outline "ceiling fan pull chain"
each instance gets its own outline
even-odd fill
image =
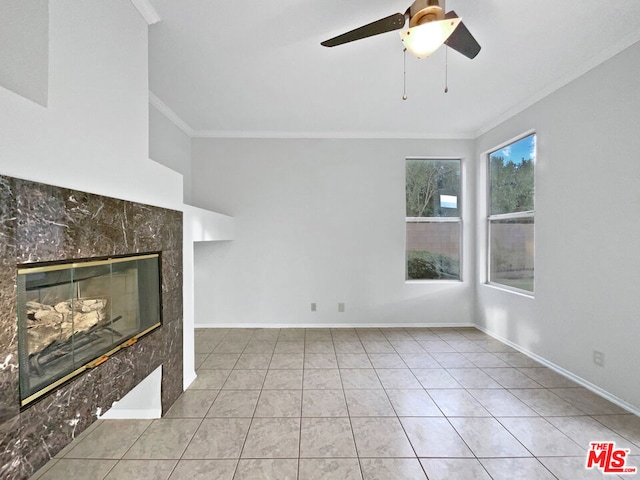
[[[448,48],[445,44],[445,86],[444,93],[448,93]]]
[[[406,88],[406,53],[407,49],[405,48],[404,47],[403,54],[404,58],[403,59],[403,94],[402,99],[405,100],[407,99]]]

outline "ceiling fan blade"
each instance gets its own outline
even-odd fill
[[[401,13],[397,13],[355,29],[325,41],[320,44],[327,47],[331,47],[354,41],[384,33],[402,28],[405,23],[405,15]]]
[[[445,43],[446,45],[471,59],[475,58],[479,52],[481,48],[480,46],[463,22],[461,22]],[[457,14],[453,10],[445,14],[445,19],[458,18]]]

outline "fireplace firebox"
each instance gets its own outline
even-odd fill
[[[77,260],[67,263],[43,264],[27,264],[18,266],[17,285],[17,299],[20,401],[23,407],[84,371],[102,363],[119,350],[135,343],[137,339],[160,326],[162,321],[161,304],[160,254],[152,253],[123,257]]]

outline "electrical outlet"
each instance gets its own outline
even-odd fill
[[[604,353],[599,351],[594,350],[593,353],[593,361],[595,365],[602,367],[604,367]]]
[[[311,310],[312,312],[316,312],[317,310],[317,306],[315,302],[311,303]]]
[[[343,303],[338,303],[338,312],[344,312],[345,310],[345,304]]]

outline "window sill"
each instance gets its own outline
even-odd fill
[[[507,286],[501,284],[487,283],[483,283],[482,286],[520,296],[531,299],[535,299],[535,292],[531,292]]]

